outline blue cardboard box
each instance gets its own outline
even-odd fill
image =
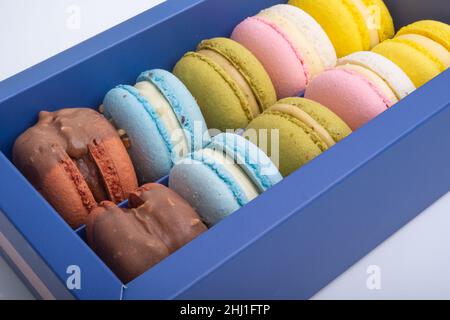
[[[275,0],[170,0],[81,44],[0,83],[0,246],[3,254],[40,298],[115,299],[297,299],[309,298],[413,218],[450,189],[450,71],[446,71],[389,110],[240,210],[130,283],[124,285],[84,242],[84,228],[73,231],[17,170],[11,162],[11,148],[17,136],[36,121],[39,110],[55,110],[63,107],[98,106],[109,89],[120,83],[132,83],[141,71],[157,67],[170,70],[179,58],[203,39],[218,36],[228,36],[237,23],[264,8],[287,1]],[[397,24],[401,26],[419,19],[432,18],[449,23],[448,9],[442,1],[386,0]]]

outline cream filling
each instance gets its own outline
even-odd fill
[[[155,110],[159,116],[161,121],[167,130],[174,148],[173,152],[180,158],[184,157],[189,153],[188,142],[183,129],[179,122],[177,117],[170,104],[164,96],[155,85],[147,81],[137,82],[135,87],[139,92],[151,105]]]
[[[406,39],[414,42],[424,47],[428,50],[437,58],[444,63],[445,67],[448,68],[450,67],[450,53],[445,47],[438,43],[424,36],[416,34],[406,34],[395,37],[401,39]]]
[[[331,147],[336,144],[336,143],[328,131],[318,122],[307,113],[299,108],[298,107],[286,104],[276,104],[267,110],[281,112],[289,115],[299,120],[309,127],[313,129],[319,136],[327,145],[329,147]]]
[[[246,97],[253,117],[255,117],[260,114],[260,109],[259,104],[253,91],[250,85],[244,77],[236,67],[227,59],[220,54],[212,50],[205,49],[197,52],[211,59],[223,69],[236,83]]]
[[[270,10],[259,12],[258,16],[266,19],[277,26],[286,34],[288,38],[292,43],[297,51],[301,53],[302,57],[305,61],[309,72],[313,77],[321,72],[325,67],[319,56],[315,50],[314,46],[308,40],[298,29],[294,24],[285,18],[278,14],[270,11]]]
[[[350,0],[356,6],[358,10],[361,14],[366,24],[367,29],[369,33],[370,38],[370,42],[371,48],[375,47],[376,45],[380,43],[379,31],[381,22],[381,14],[378,8],[368,8],[362,0]]]
[[[379,76],[374,72],[366,68],[359,65],[351,64],[346,64],[344,65],[340,65],[335,68],[339,69],[343,69],[351,71],[356,72],[365,78],[378,88],[389,101],[392,105],[398,102],[399,100],[397,96],[391,87]]]
[[[241,188],[249,201],[253,200],[255,198],[259,195],[259,190],[255,184],[249,178],[245,172],[236,162],[236,161],[221,151],[208,148],[201,150],[207,157],[212,159],[219,164],[222,165],[233,178],[236,181],[238,181]]]

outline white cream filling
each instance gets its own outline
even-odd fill
[[[381,21],[380,13],[378,8],[368,8],[362,0],[351,0],[352,2],[357,8],[363,17],[370,37],[370,42],[371,48],[375,47],[380,41],[379,32]]]
[[[241,188],[249,201],[253,200],[255,198],[259,195],[259,191],[257,187],[253,182],[247,175],[243,169],[237,164],[235,160],[230,157],[222,152],[222,151],[206,148],[201,151],[208,157],[212,159],[219,164],[222,165],[233,178],[236,181],[238,181]]]
[[[179,122],[177,117],[170,104],[164,96],[155,85],[147,81],[137,82],[135,87],[139,92],[151,105],[155,110],[159,116],[168,133],[174,148],[173,152],[180,158],[184,157],[189,153],[188,142],[183,129]]]

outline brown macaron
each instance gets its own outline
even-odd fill
[[[108,200],[118,203],[123,201],[128,197],[129,193],[137,188],[137,180],[133,165],[125,147],[114,127],[100,114],[92,109],[84,108],[60,109],[55,112],[40,112],[37,124],[27,130],[16,140],[13,150],[13,162],[22,173],[72,227],[76,228],[84,224],[90,211],[96,208],[98,203]]]
[[[97,254],[111,269],[124,284],[129,282],[207,230],[197,214],[189,204],[175,192],[165,186],[153,183],[144,185],[135,192],[131,193],[129,197],[129,208],[120,208],[110,202],[104,202],[89,215],[87,222],[87,239],[90,246]]]

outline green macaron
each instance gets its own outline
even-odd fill
[[[198,46],[196,52],[187,52],[176,65],[173,72],[186,86],[197,100],[209,128],[213,128],[221,130],[245,128],[251,121],[268,107],[276,102],[276,95],[274,87],[265,69],[252,53],[238,43],[230,39],[222,38],[216,38],[202,41]]]
[[[274,162],[278,162],[280,171],[283,176],[287,176],[322,153],[347,136],[352,132],[348,125],[329,109],[314,101],[302,98],[287,98],[277,102],[277,103],[269,108],[262,114],[250,122],[244,134],[244,136],[250,139],[258,139],[257,144],[265,149]]]

